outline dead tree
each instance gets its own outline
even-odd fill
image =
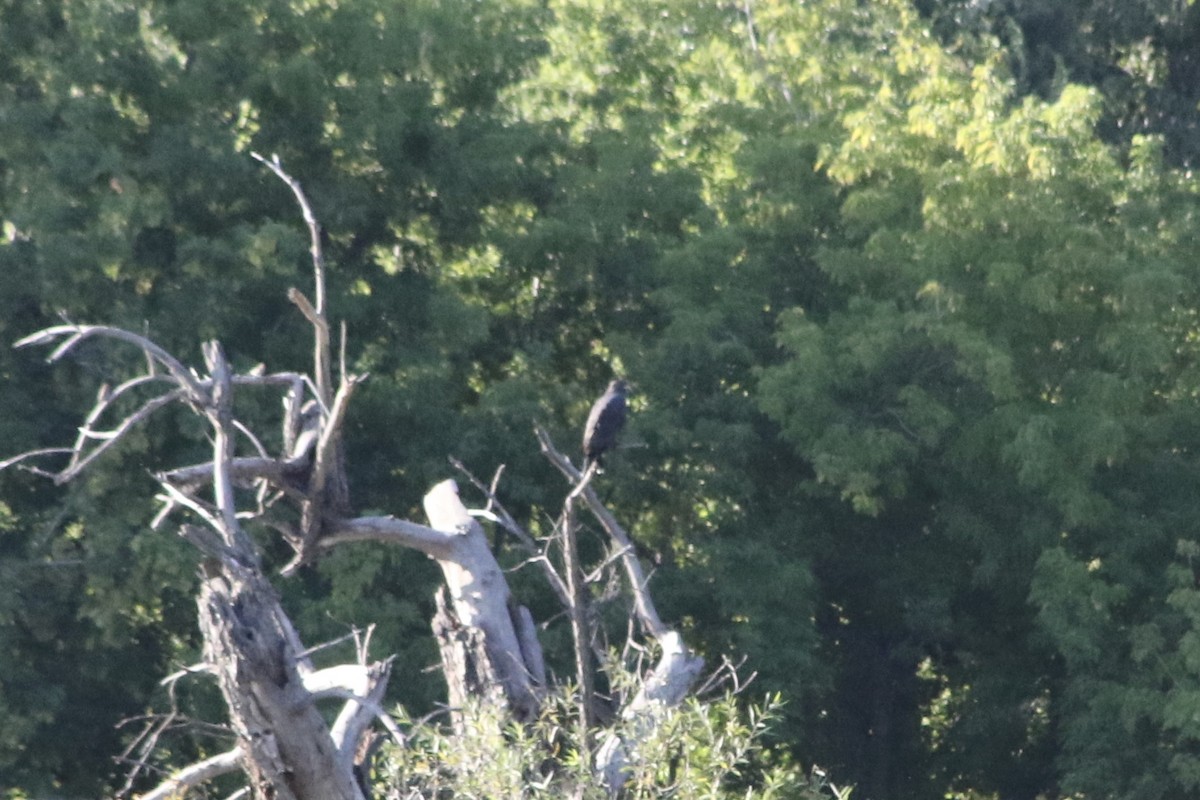
[[[574,621],[575,655],[582,686],[580,724],[584,749],[593,737],[590,683],[594,647],[588,622],[588,579],[579,562],[575,502],[581,497],[610,540],[609,564],[622,564],[640,628],[660,649],[659,663],[618,711],[628,731],[650,730],[658,709],[679,703],[692,687],[702,664],[657,614],[630,539],[569,459],[557,451],[544,429],[536,432],[543,452],[571,482],[557,540],[565,555],[557,566],[548,555],[548,543],[534,541],[496,499],[496,481],[484,489],[488,509],[468,511],[452,479],[432,487],[423,500],[428,524],[386,516],[350,516],[341,430],[355,388],[367,377],[348,373],[343,358],[335,386],[328,321],[325,315],[324,261],[319,227],[300,185],[274,160],[257,157],[292,189],[309,229],[315,284],[314,303],[295,288],[288,295],[314,329],[313,373],[234,373],[217,341],[204,345],[204,371],[193,370],[144,335],[108,326],[66,324],[44,329],[18,342],[16,346],[55,345],[48,360],[62,359],[87,340],[100,339],[137,348],[146,358],[143,373],[100,391],[72,446],[26,453],[0,464],[0,469],[18,462],[61,483],[72,480],[140,423],[165,406],[181,403],[205,419],[211,431],[211,458],[157,474],[162,507],[152,526],[174,516],[183,517],[177,532],[201,553],[198,617],[204,644],[204,663],[196,670],[216,677],[238,744],[227,752],[182,769],[141,797],[166,799],[226,772],[243,771],[254,797],[287,800],[357,800],[367,795],[361,777],[375,723],[401,741],[404,735],[380,707],[391,669],[390,659],[371,663],[363,646],[355,663],[316,670],[263,568],[256,545],[243,526],[250,519],[280,532],[294,556],[282,572],[287,575],[334,547],[367,540],[413,548],[438,561],[444,579],[433,623],[453,708],[477,697],[500,705],[518,722],[537,715],[547,677],[533,616],[516,602],[477,517],[484,516],[507,528],[530,553]],[[260,436],[237,415],[237,397],[245,391],[280,391],[283,409],[279,452],[270,453]],[[623,784],[623,766],[636,756],[636,740],[602,733],[594,764],[599,780],[613,792]],[[330,701],[342,703],[332,725],[326,723],[318,704]],[[66,455],[67,463],[56,471],[34,466],[46,457]]]

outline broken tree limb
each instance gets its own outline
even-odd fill
[[[342,544],[353,542],[373,541],[407,547],[417,550],[437,560],[454,558],[454,540],[445,532],[414,522],[390,516],[373,516],[337,520],[332,524],[331,529],[320,541],[320,545],[327,549]]]
[[[490,549],[483,529],[463,505],[454,480],[446,480],[433,487],[424,497],[424,507],[432,528],[450,535],[451,557],[439,560],[446,583],[447,602],[443,599],[435,622],[448,682],[467,681],[458,687],[451,686],[451,702],[457,692],[469,694],[475,687],[468,685],[475,677],[486,682],[492,678],[516,719],[524,721],[532,719],[540,707],[540,685],[534,680],[539,664],[526,662],[512,610],[514,606],[504,574]]]
[[[243,755],[240,748],[233,749],[188,766],[176,772],[149,792],[139,795],[137,800],[171,800],[185,796],[190,789],[212,780],[217,777],[237,771],[242,767]]]

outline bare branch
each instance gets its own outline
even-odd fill
[[[298,289],[293,287],[288,290],[287,297],[298,309],[305,318],[315,327],[320,328],[324,328],[327,324],[317,311],[310,300]]]
[[[57,361],[82,341],[97,336],[112,338],[134,344],[166,369],[174,380],[187,392],[189,401],[204,403],[207,397],[194,375],[169,353],[146,337],[116,327],[93,325],[71,325],[51,326],[15,342],[14,348],[45,344],[63,337],[70,337],[46,359],[50,362]]]
[[[315,671],[304,678],[305,688],[317,699],[337,697],[348,701],[329,732],[334,743],[347,766],[352,762],[359,737],[372,717],[378,719],[400,746],[406,744],[406,738],[392,717],[380,706],[387,684],[392,662],[391,658],[375,664],[346,664]]]
[[[744,655],[736,664],[726,656],[722,656],[722,662],[693,692],[694,696],[699,697],[714,694],[725,686],[730,685],[729,693],[735,695],[741,694],[755,681],[758,676],[757,672],[752,672],[745,680],[741,678],[739,671],[745,664],[748,659]]]
[[[259,438],[245,425],[235,419],[232,422],[235,429],[245,437],[250,442],[252,447],[257,451],[262,458],[269,458],[268,453]]]
[[[525,664],[533,681],[538,685],[546,685],[546,669],[543,652],[538,638],[536,625],[531,612],[524,605],[516,606],[513,616],[514,625]]]
[[[488,517],[499,524],[507,531],[514,535],[525,549],[532,554],[539,551],[533,539],[505,508],[496,496],[497,485],[505,465],[499,465],[490,485],[485,485],[457,458],[451,457],[447,459],[453,467],[464,475],[488,500],[486,511],[492,513]]]
[[[593,514],[615,543],[628,578],[639,620],[648,633],[657,639],[669,632],[659,616],[647,587],[648,581],[629,536],[599,499],[592,487],[586,486],[580,494]],[[578,486],[583,476],[567,457],[556,449],[547,431],[539,425],[535,430],[542,452],[567,478],[574,486]]]
[[[29,451],[22,453],[0,462],[0,471],[26,460],[43,456],[69,454],[74,452],[74,448],[58,447],[53,448],[43,448]],[[40,474],[51,474],[39,469],[33,470]]]
[[[291,189],[300,208],[310,234],[310,253],[314,269],[314,276],[316,287],[316,314],[323,317],[325,309],[325,268],[319,223],[303,190],[300,183],[283,169],[281,161],[277,154],[272,154],[270,161],[255,151],[250,153],[253,158],[266,166]]]
[[[153,790],[140,796],[137,800],[169,800],[183,796],[190,788],[209,781],[216,777],[236,771],[242,767],[243,754],[240,748],[235,748],[191,765],[177,772]]]
[[[328,405],[332,394],[331,360],[329,327],[326,318],[326,295],[325,262],[322,248],[320,225],[299,182],[285,171],[277,154],[273,154],[270,160],[253,151],[251,156],[266,166],[290,188],[300,208],[310,236],[310,252],[314,274],[314,287],[315,304],[310,304],[299,291],[294,289],[289,292],[289,299],[297,305],[313,326],[315,335],[314,352],[314,366],[317,394],[324,405]]]
[[[175,699],[172,691],[171,698],[171,711],[167,714],[147,716],[141,720],[144,724],[143,728],[132,740],[117,760],[118,762],[131,761],[132,765],[121,790],[116,793],[118,797],[126,796],[130,791],[139,774],[149,766],[148,761],[149,756],[157,746],[158,742],[164,731],[168,729],[176,717]],[[117,727],[121,727],[136,720],[122,720]],[[129,758],[136,749],[139,756],[135,759]]]
[[[582,759],[590,763],[590,732],[594,719],[592,708],[593,699],[594,673],[591,655],[592,632],[588,591],[579,555],[577,537],[577,526],[575,512],[577,490],[570,493],[565,500],[560,527],[562,540],[563,564],[570,600],[569,611],[574,650],[574,656],[579,694],[579,739]]]
[[[347,349],[348,329],[346,321],[343,319],[340,323],[339,354],[339,383],[344,384],[347,382],[349,374],[347,368]]]
[[[168,686],[185,677],[192,675],[214,675],[216,670],[213,665],[205,662],[200,662],[195,664],[184,667],[166,676],[159,681],[159,685],[164,686]]]
[[[216,530],[220,530],[220,522],[216,514],[207,506],[189,495],[184,493],[167,482],[159,482],[166,493],[165,497],[160,495],[156,499],[163,501],[169,501],[175,504],[182,505],[195,513],[209,526]]]
[[[239,457],[231,460],[229,464],[229,476],[236,485],[249,485],[258,480],[266,480],[274,486],[298,498],[302,495],[291,484],[291,480],[303,474],[306,466],[303,461],[286,460],[258,457]],[[177,468],[157,475],[160,481],[168,482],[181,490],[190,491],[210,482],[213,475],[213,466],[211,462]]]
[[[303,397],[304,382],[302,378],[293,382],[289,387],[282,400],[284,409],[283,430],[283,452],[292,455],[296,437],[300,434],[301,422],[305,404]]]
[[[237,554],[217,531],[221,530],[215,526],[205,526],[185,524],[180,526],[178,533],[184,539],[194,546],[207,557],[224,560],[237,560]]]
[[[230,473],[230,463],[233,457],[232,424],[232,390],[228,365],[221,347],[215,340],[206,343],[202,349],[214,382],[211,406],[205,410],[214,430],[213,453],[213,489],[214,503],[221,517],[221,524],[213,526],[221,532],[229,546],[236,547],[235,537],[239,526],[236,516],[236,503],[233,484]]]
[[[82,441],[83,437],[104,438],[104,434],[94,431],[93,427],[99,419],[115,402],[129,391],[152,382],[170,382],[168,378],[155,374],[146,374],[128,380],[119,385],[114,389],[106,384],[100,387],[97,394],[97,401],[85,419],[80,429],[80,438],[76,443],[76,450],[82,449]]]
[[[531,557],[523,563],[537,563],[541,568],[548,582],[565,610],[571,607],[570,594],[565,580],[557,571],[545,553],[523,527],[516,521],[499,500],[495,494],[498,482],[504,468],[502,464],[497,470],[490,485],[485,485],[457,459],[450,457],[450,463],[467,477],[469,481],[488,498],[488,510],[494,509],[492,516],[505,530],[513,534],[520,545]]]
[[[327,479],[333,470],[337,468],[337,443],[340,438],[341,426],[353,391],[357,385],[366,379],[366,375],[350,377],[340,385],[331,407],[328,418],[322,427],[316,450],[309,491],[310,497],[317,497],[323,492]]]
[[[71,480],[111,447],[121,440],[128,431],[158,410],[185,397],[184,390],[178,389],[149,400],[133,413],[123,419],[116,428],[100,433],[95,432],[86,427],[80,429],[80,434],[75,446],[70,464],[54,477],[57,484],[61,484]],[[84,449],[87,441],[99,439],[100,443],[84,454]]]
[[[454,545],[454,534],[409,521],[389,516],[379,517],[363,517],[337,520],[317,544],[323,549],[328,549],[339,544],[358,541],[373,541],[395,544],[415,549],[439,560],[452,558]]]

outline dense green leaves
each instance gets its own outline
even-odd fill
[[[408,515],[454,454],[483,476],[506,463],[502,495],[537,530],[565,489],[537,455],[530,424],[546,423],[562,447],[575,442],[591,396],[617,371],[637,387],[628,434],[599,485],[653,563],[660,604],[710,656],[745,652],[764,685],[789,697],[777,732],[803,761],[823,763],[865,797],[1180,797],[1199,787],[1200,601],[1196,586],[1197,387],[1200,229],[1192,161],[1197,6],[1172,3],[775,2],[723,5],[562,0],[458,6],[426,2],[74,3],[0,1],[0,338],[9,342],[64,314],[142,329],[189,360],[215,335],[239,363],[304,369],[308,334],[283,292],[308,285],[306,239],[288,195],[247,154],[278,152],[306,188],[325,227],[333,316],[349,324],[348,358],[372,377],[355,398],[347,439],[356,509]],[[14,470],[0,473],[0,784],[36,793],[99,794],[124,737],[112,724],[161,702],[154,681],[195,655],[191,553],[169,535],[151,531],[148,470],[199,458],[200,430],[164,414],[63,495]],[[338,635],[346,624],[380,622],[377,646],[398,653],[404,703],[419,713],[438,697],[426,629],[434,571],[410,555],[348,549],[280,587],[309,639]],[[0,348],[0,454],[65,442],[100,380],[119,378],[131,355],[94,349],[60,369]],[[532,575],[515,574],[518,593],[546,619],[554,611]],[[552,663],[566,655],[557,621],[546,631]],[[177,762],[216,744],[177,744]],[[188,713],[208,711],[203,692],[184,698]]]

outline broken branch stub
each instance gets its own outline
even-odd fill
[[[492,695],[495,686],[516,718],[523,721],[535,718],[539,708],[541,653],[525,655],[519,631],[524,619],[512,598],[503,572],[491,551],[484,531],[462,503],[455,482],[449,479],[436,485],[424,497],[424,507],[432,528],[447,534],[451,547],[447,557],[438,558],[446,584],[434,625],[453,702],[455,696]],[[531,647],[526,636],[526,648]]]

